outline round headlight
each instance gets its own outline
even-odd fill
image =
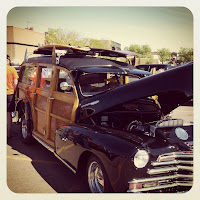
[[[140,150],[135,154],[134,159],[134,164],[137,168],[141,168],[145,167],[149,160],[149,155],[147,151],[143,150]]]
[[[188,133],[182,128],[176,128],[175,131],[177,137],[182,140],[187,140],[188,138]]]

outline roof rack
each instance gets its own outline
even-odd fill
[[[136,53],[130,51],[112,50],[96,48],[74,46],[68,45],[48,45],[40,47],[32,53],[36,54],[51,55],[52,55],[52,63],[57,64],[59,63],[60,56],[69,54],[68,55],[72,54],[79,55],[85,55],[98,56],[117,57],[122,57],[127,58],[136,56]]]

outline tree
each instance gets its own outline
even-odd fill
[[[99,40],[93,39],[88,39],[89,41],[89,45],[87,46],[90,46],[92,48],[105,48],[105,46],[104,42]]]
[[[148,45],[142,45],[141,48],[141,54],[142,54],[144,58],[152,58],[151,49]]]
[[[152,58],[151,51],[151,47],[150,49],[149,45],[144,45],[140,46],[140,45],[135,44],[133,45],[129,45],[131,46],[127,49],[130,51],[137,53],[137,57],[140,58]]]
[[[140,64],[140,59],[143,58],[148,58],[150,59],[145,62],[150,63],[154,62],[153,61],[153,57],[151,53],[151,49],[149,45],[140,45],[142,46],[135,44],[133,46],[133,44],[129,46],[130,47],[126,49],[133,52],[135,52],[137,54],[137,58],[139,58],[139,60],[138,64]]]
[[[139,45],[135,44],[133,46],[133,44],[129,46],[128,50],[133,52],[137,53],[137,56],[140,57],[141,55],[141,47]]]
[[[61,29],[57,29],[49,28],[48,31],[48,35],[47,33],[45,38],[46,40],[46,44],[65,44],[67,43],[67,39],[65,34],[64,33]]]
[[[107,48],[108,44],[104,41],[88,38],[81,38],[79,33],[75,32],[72,32],[66,33],[61,29],[57,29],[49,28],[48,30],[48,34],[46,34],[46,44],[56,44],[65,45],[69,45],[69,44],[73,46],[89,46],[95,48]]]
[[[80,43],[80,37],[79,33],[73,32],[69,32],[66,37],[67,40],[67,44],[69,44],[73,46],[81,46]]]
[[[185,63],[193,60],[193,48],[183,48],[181,47],[179,51],[179,58],[180,62]]]
[[[84,40],[81,40],[80,38],[80,34],[76,32],[72,32],[66,33],[61,29],[57,29],[49,28],[48,30],[48,34],[46,34],[46,44],[56,44],[65,45],[69,45],[69,44],[73,46],[85,46]]]
[[[162,65],[165,61],[170,60],[171,56],[171,52],[167,49],[165,48],[161,48],[163,49],[158,49],[158,54],[160,58],[160,60],[162,63]]]

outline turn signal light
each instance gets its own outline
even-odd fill
[[[142,187],[142,183],[130,183],[129,186],[130,191],[131,190],[136,189],[141,189]]]

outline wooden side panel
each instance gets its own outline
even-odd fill
[[[57,129],[60,125],[64,124],[64,121],[56,118],[55,117],[51,117],[50,120],[50,125],[51,123],[50,130],[50,139],[54,141],[55,137],[55,133],[56,127]]]
[[[73,103],[70,103],[56,99],[55,99],[53,100],[52,101],[52,106],[50,116],[50,135],[49,135],[51,140],[54,140],[55,134],[55,130],[61,125],[67,122],[70,122],[71,120],[72,111],[73,107]]]
[[[71,120],[71,116],[73,107],[73,104],[72,103],[68,103],[66,102],[54,99],[52,102],[52,111],[51,113],[57,116],[67,119],[67,120]]]
[[[38,108],[45,111],[46,109],[47,102],[47,98],[43,96],[39,95],[37,95],[36,98],[36,108]]]
[[[43,133],[45,129],[45,123],[44,122],[45,118],[45,114],[46,113],[42,112],[36,110],[35,115],[36,113],[36,131],[40,133]]]

